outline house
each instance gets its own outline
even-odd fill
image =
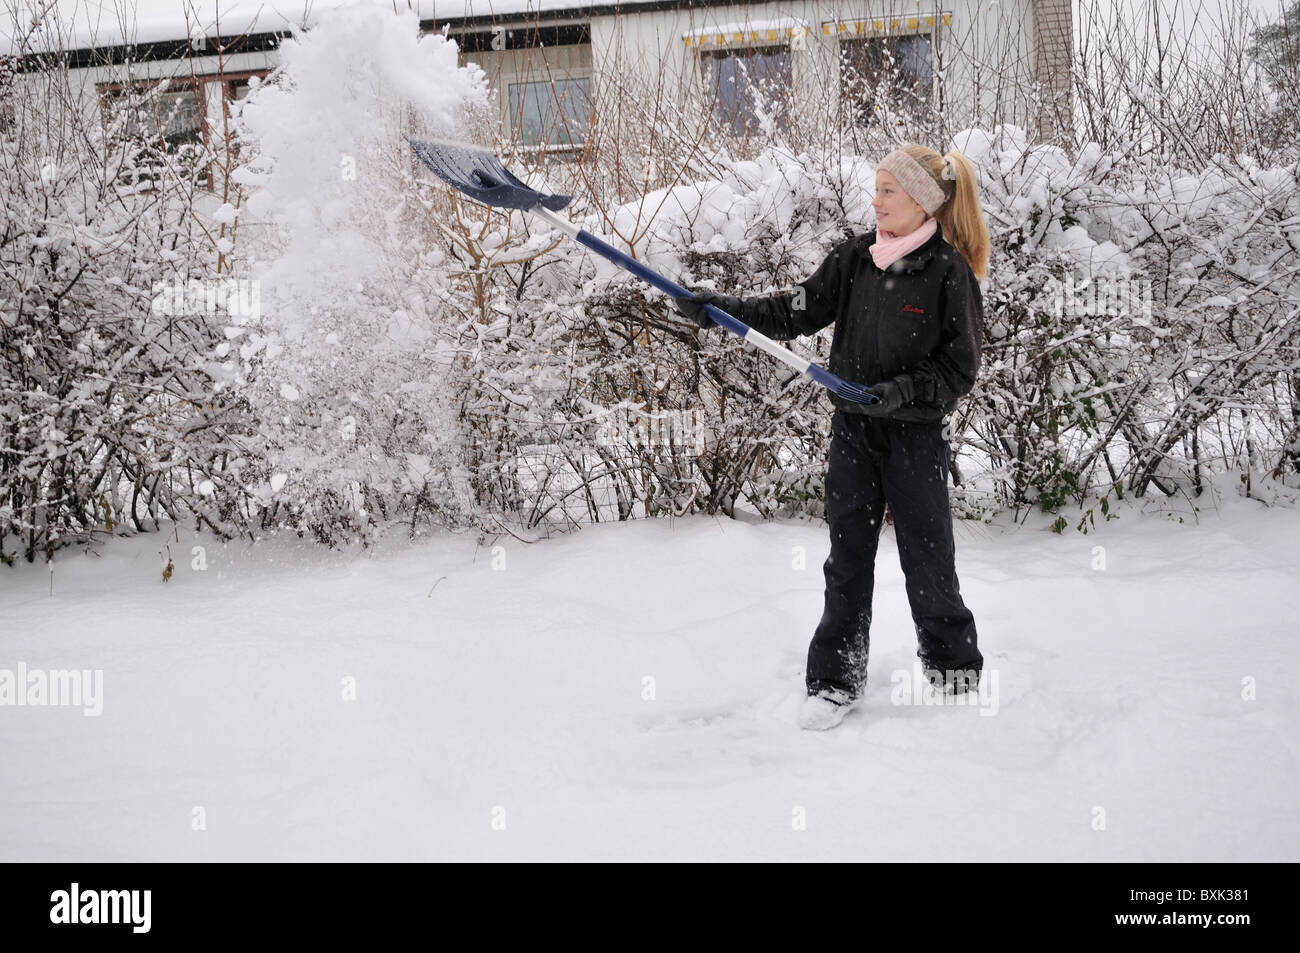
[[[1011,121],[1047,136],[1069,127],[1072,114],[1069,69],[1073,51],[1070,0],[777,0],[743,3],[714,0],[625,0],[593,4],[574,0],[410,0],[424,32],[443,31],[461,45],[462,61],[479,63],[497,92],[502,128],[521,147],[569,154],[582,149],[602,87],[620,84],[673,109],[710,109],[722,128],[741,135],[755,131],[766,113],[778,124],[794,111],[831,100],[854,109],[862,122],[882,121],[891,107],[921,103],[943,110],[957,121]],[[66,58],[85,102],[101,102],[169,79],[168,87],[155,97],[151,132],[177,151],[205,136],[219,135],[227,105],[247,93],[251,79],[273,71],[281,39],[336,7],[359,0],[226,0],[222,3],[139,0],[137,17],[126,25],[111,14],[115,0],[63,0],[52,28],[22,36],[24,25],[0,28],[0,44],[28,70],[56,55]],[[85,12],[101,4],[111,12],[96,18]]]
[[[748,86],[776,91],[778,112],[825,99],[828,90],[852,101],[885,99],[885,105],[924,102],[974,120],[1013,122],[1046,137],[1070,129],[1072,113],[1070,70],[1073,54],[1072,3],[1068,0],[785,0],[741,3],[712,0],[650,0],[598,3],[548,0],[511,13],[523,3],[438,3],[454,12],[421,24],[426,29],[446,29],[470,59],[484,68],[499,96],[502,123],[521,144],[556,148],[577,145],[593,111],[593,92],[601,81],[631,84],[680,104],[705,100],[723,125],[741,134],[759,120]]]

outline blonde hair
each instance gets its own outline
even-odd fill
[[[984,279],[988,272],[991,244],[978,190],[978,181],[973,164],[960,152],[952,151],[942,156],[932,149],[911,142],[901,147],[928,172],[943,191],[946,200],[934,214],[945,239],[962,254],[977,279]],[[955,174],[954,179],[945,179],[943,173],[949,161]]]

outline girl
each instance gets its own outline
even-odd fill
[[[922,665],[932,684],[956,693],[976,687],[983,664],[973,617],[960,597],[947,488],[949,458],[943,420],[974,386],[983,338],[983,304],[979,282],[987,273],[990,246],[973,167],[965,155],[908,144],[886,156],[877,166],[874,206],[878,228],[837,245],[813,275],[788,295],[746,300],[705,292],[675,299],[678,309],[702,328],[713,325],[702,308],[709,302],[775,340],[789,340],[835,324],[829,369],[846,380],[867,384],[880,401],[864,405],[830,394],[835,407],[825,487],[831,550],[825,565],[825,609],[809,648],[805,680],[808,694],[798,717],[802,728],[823,729],[836,726],[865,689],[876,551],[886,503],[890,506]]]

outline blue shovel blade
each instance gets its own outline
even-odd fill
[[[572,196],[543,193],[530,188],[507,170],[492,152],[470,144],[441,141],[421,141],[408,139],[417,158],[435,174],[449,185],[472,198],[495,207],[529,210],[539,206],[555,212],[571,202]]]

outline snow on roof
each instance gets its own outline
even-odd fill
[[[235,36],[245,33],[285,32],[293,28],[312,25],[323,13],[340,7],[366,3],[413,10],[421,19],[449,20],[583,9],[620,2],[622,6],[636,6],[653,0],[449,0],[17,0],[0,12],[0,52],[14,52],[23,47],[23,37],[31,32],[25,51],[40,52],[55,49],[80,49],[181,40],[195,34],[215,36],[220,28],[221,36]],[[40,28],[32,31],[33,11],[48,9]]]

